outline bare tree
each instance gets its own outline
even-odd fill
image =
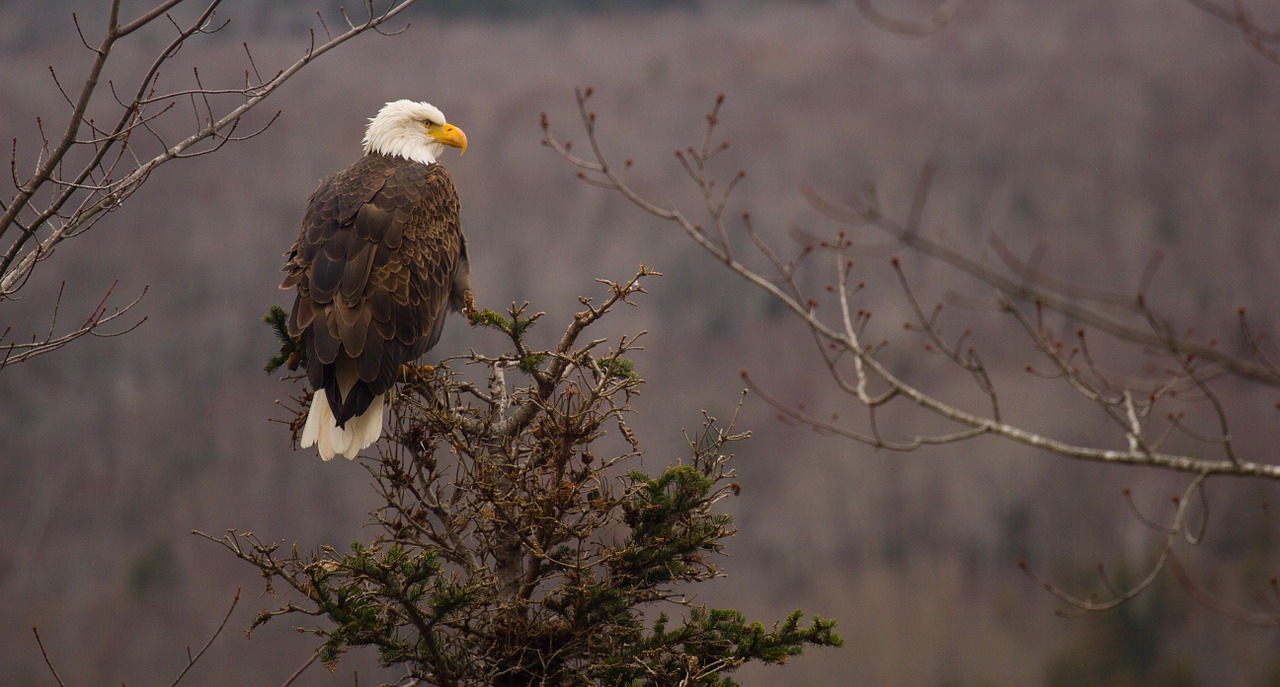
[[[813,336],[815,356],[856,412],[822,417],[802,405],[775,397],[742,372],[748,385],[790,422],[878,449],[908,451],[991,436],[1071,459],[1138,468],[1156,468],[1188,475],[1171,515],[1156,519],[1139,512],[1125,491],[1136,518],[1155,532],[1161,544],[1147,575],[1125,588],[1099,570],[1107,599],[1075,596],[1027,571],[1039,584],[1069,604],[1069,613],[1110,608],[1136,596],[1166,570],[1204,601],[1175,555],[1178,543],[1198,544],[1205,535],[1209,504],[1205,484],[1226,477],[1280,481],[1280,465],[1239,449],[1244,432],[1267,430],[1234,422],[1222,395],[1241,385],[1280,387],[1280,370],[1267,343],[1241,307],[1238,314],[1240,348],[1232,351],[1167,318],[1154,308],[1145,291],[1156,263],[1142,270],[1137,290],[1131,295],[1097,292],[1044,273],[1037,253],[1023,259],[998,240],[976,255],[930,235],[923,225],[934,167],[925,164],[908,207],[896,212],[886,206],[870,180],[847,202],[837,203],[810,187],[802,190],[812,206],[833,224],[830,234],[818,236],[795,232],[791,248],[775,246],[753,223],[748,212],[730,212],[731,196],[746,172],[717,177],[718,157],[729,146],[716,135],[724,95],[716,98],[701,142],[675,152],[681,168],[701,194],[700,221],[682,210],[652,201],[627,181],[630,160],[616,165],[598,135],[596,114],[589,107],[592,88],[577,91],[577,103],[588,146],[580,155],[543,120],[544,143],[571,164],[582,181],[622,195],[643,211],[666,222],[725,267],[781,305]],[[1032,344],[1037,358],[1026,363],[1026,373],[1055,390],[1065,387],[1109,420],[1113,434],[1078,444],[1008,418],[1008,407],[1026,403],[1027,399],[1006,397],[970,327],[956,320],[943,302],[928,306],[916,281],[896,255],[888,261],[900,296],[912,315],[896,336],[885,336],[871,324],[870,292],[882,293],[886,285],[866,283],[858,277],[863,259],[884,251],[875,233],[888,237],[890,245],[941,262],[956,280],[969,277],[985,288],[987,309],[1002,316],[1010,330]],[[972,384],[978,404],[948,400],[937,378],[915,383],[896,371],[904,357],[939,359]],[[1252,624],[1280,625],[1280,596],[1274,582],[1255,609],[1232,614]],[[1121,373],[1096,351],[1118,345],[1144,360],[1137,373]],[[953,295],[948,298],[972,313],[972,298]],[[888,425],[920,428],[903,433]]]
[[[111,0],[105,26],[93,41],[76,14],[70,19],[92,59],[82,75],[72,82],[49,66],[52,83],[66,103],[63,116],[41,116],[34,122],[39,146],[33,156],[20,155],[20,138],[12,138],[9,187],[0,203],[0,307],[15,296],[64,241],[84,235],[111,211],[120,207],[163,165],[169,162],[216,153],[228,143],[258,136],[275,121],[279,111],[248,132],[240,129],[246,115],[319,57],[367,31],[392,35],[384,26],[417,0],[398,0],[379,10],[373,0],[364,0],[359,17],[341,11],[334,31],[318,12],[318,29],[310,29],[310,44],[296,60],[282,67],[260,68],[246,42],[243,75],[237,83],[208,84],[196,65],[180,84],[161,83],[161,74],[177,68],[176,57],[183,48],[218,33],[231,22],[218,14],[222,0],[165,0],[134,17],[124,16],[121,0]],[[112,306],[110,290],[80,324],[67,330],[58,329],[59,301],[51,306],[47,332],[24,341],[11,323],[0,328],[0,368],[50,352],[86,335],[106,335],[107,326],[137,306],[142,294],[121,306]],[[160,45],[145,68],[122,83],[106,78],[109,63],[129,41],[142,46],[154,41]]]

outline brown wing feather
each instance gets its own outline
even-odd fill
[[[462,291],[469,288],[465,243],[459,224],[457,195],[446,171],[438,163],[428,166],[399,158],[375,154],[366,156],[342,172],[322,182],[310,199],[299,236],[288,255],[281,289],[297,287],[297,296],[289,321],[290,333],[303,336],[307,346],[309,380],[314,388],[325,392],[340,424],[364,411],[375,397],[393,387],[401,365],[417,359],[438,342],[447,310],[460,307]],[[338,359],[353,359],[360,380],[345,399],[341,397],[334,375]]]

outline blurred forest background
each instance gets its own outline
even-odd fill
[[[45,332],[61,280],[67,280],[59,321],[75,325],[117,280],[115,304],[150,289],[136,312],[148,321],[124,338],[90,339],[0,374],[0,682],[18,685],[53,684],[30,632],[36,625],[66,684],[168,684],[243,588],[229,627],[183,685],[279,684],[311,654],[315,643],[281,625],[241,637],[263,601],[254,571],[189,530],[217,533],[232,527],[310,547],[356,539],[376,499],[360,466],[290,451],[279,400],[297,389],[261,372],[277,345],[260,318],[271,304],[288,305],[278,271],[317,180],[356,159],[365,122],[386,101],[406,97],[436,103],[470,138],[467,156],[444,155],[460,194],[479,303],[495,309],[525,299],[549,314],[541,336],[554,336],[597,277],[626,278],[640,262],[666,274],[625,318],[613,317],[616,334],[648,330],[636,367],[647,381],[635,422],[653,470],[684,454],[681,428],[699,424],[699,409],[730,415],[741,389],[740,368],[783,400],[842,409],[805,329],[664,225],[611,194],[580,183],[562,160],[540,145],[539,112],[547,111],[558,134],[582,140],[571,89],[593,84],[602,140],[617,159],[634,158],[631,181],[651,198],[695,211],[701,202],[671,152],[700,140],[713,97],[724,91],[725,176],[746,169],[735,205],[782,246],[793,229],[828,229],[798,192],[805,183],[836,199],[873,177],[890,206],[905,207],[924,160],[938,162],[925,226],[974,255],[995,235],[1025,256],[1039,240],[1049,247],[1044,269],[1068,279],[1129,294],[1153,252],[1167,256],[1149,292],[1157,309],[1226,342],[1236,336],[1235,307],[1246,304],[1257,323],[1280,319],[1280,195],[1280,67],[1255,54],[1232,27],[1178,0],[969,1],[940,34],[916,41],[870,27],[849,2],[755,2],[420,3],[400,37],[365,36],[299,75],[256,115],[284,112],[266,134],[204,158],[172,164],[83,239],[65,244],[3,314],[18,339]],[[880,453],[778,422],[766,403],[749,397],[740,426],[754,431],[735,461],[745,492],[728,503],[740,529],[724,564],[730,575],[700,593],[755,617],[782,617],[796,608],[838,619],[846,647],[740,675],[747,685],[1273,685],[1280,681],[1279,631],[1246,626],[1196,603],[1170,581],[1116,611],[1071,620],[1016,567],[1019,558],[1072,591],[1098,590],[1094,566],[1141,575],[1158,542],[1124,505],[1123,486],[1152,514],[1185,482],[1168,474],[1069,462],[991,440],[904,454]],[[62,124],[65,110],[47,68],[72,81],[88,59],[69,14],[92,34],[103,20],[88,3],[0,1],[0,134],[34,149],[37,116]],[[1261,506],[1278,495],[1270,484],[1213,483],[1210,541],[1183,562],[1210,593],[1242,607],[1280,570],[1279,536]],[[228,29],[186,47],[183,58],[210,76],[242,73],[246,40],[261,66],[281,63],[303,52],[318,7],[334,22],[337,3],[227,2]],[[1088,441],[1104,420],[1021,370],[1033,357],[1027,340],[982,329],[994,316],[972,313],[988,364],[1006,373],[1006,403],[1043,432]],[[1275,445],[1274,397],[1240,387],[1229,398],[1242,449],[1261,461]],[[867,258],[865,277],[878,336],[899,337],[906,307],[883,258]],[[925,302],[981,289],[907,253],[902,256]],[[316,666],[298,684],[347,685],[393,678],[354,654],[332,676]],[[432,357],[501,346],[494,334],[468,329],[455,317]],[[894,363],[907,377],[931,374],[908,341]],[[934,3],[902,0],[877,3],[884,12],[924,15]],[[122,54],[118,74],[140,67],[141,52]]]

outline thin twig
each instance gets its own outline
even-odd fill
[[[45,663],[53,676],[60,687],[67,687],[58,674],[49,657],[38,632],[38,628],[33,626],[32,630]]]
[[[235,596],[229,608],[221,622],[210,637],[197,653],[193,656],[188,655],[188,663],[174,680],[170,683],[170,687],[175,687],[204,654],[222,632],[238,603],[240,596],[240,589],[237,589]]]

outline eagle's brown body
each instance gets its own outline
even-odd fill
[[[458,198],[448,173],[438,164],[427,165],[401,157],[373,152],[323,182],[310,197],[298,238],[287,255],[283,288],[298,288],[289,323],[290,334],[304,338],[308,358],[307,373],[318,397],[322,391],[338,428],[364,413],[377,398],[378,431],[381,427],[381,396],[394,386],[401,366],[417,359],[438,342],[448,309],[461,310],[470,285],[465,240],[460,228]]]

